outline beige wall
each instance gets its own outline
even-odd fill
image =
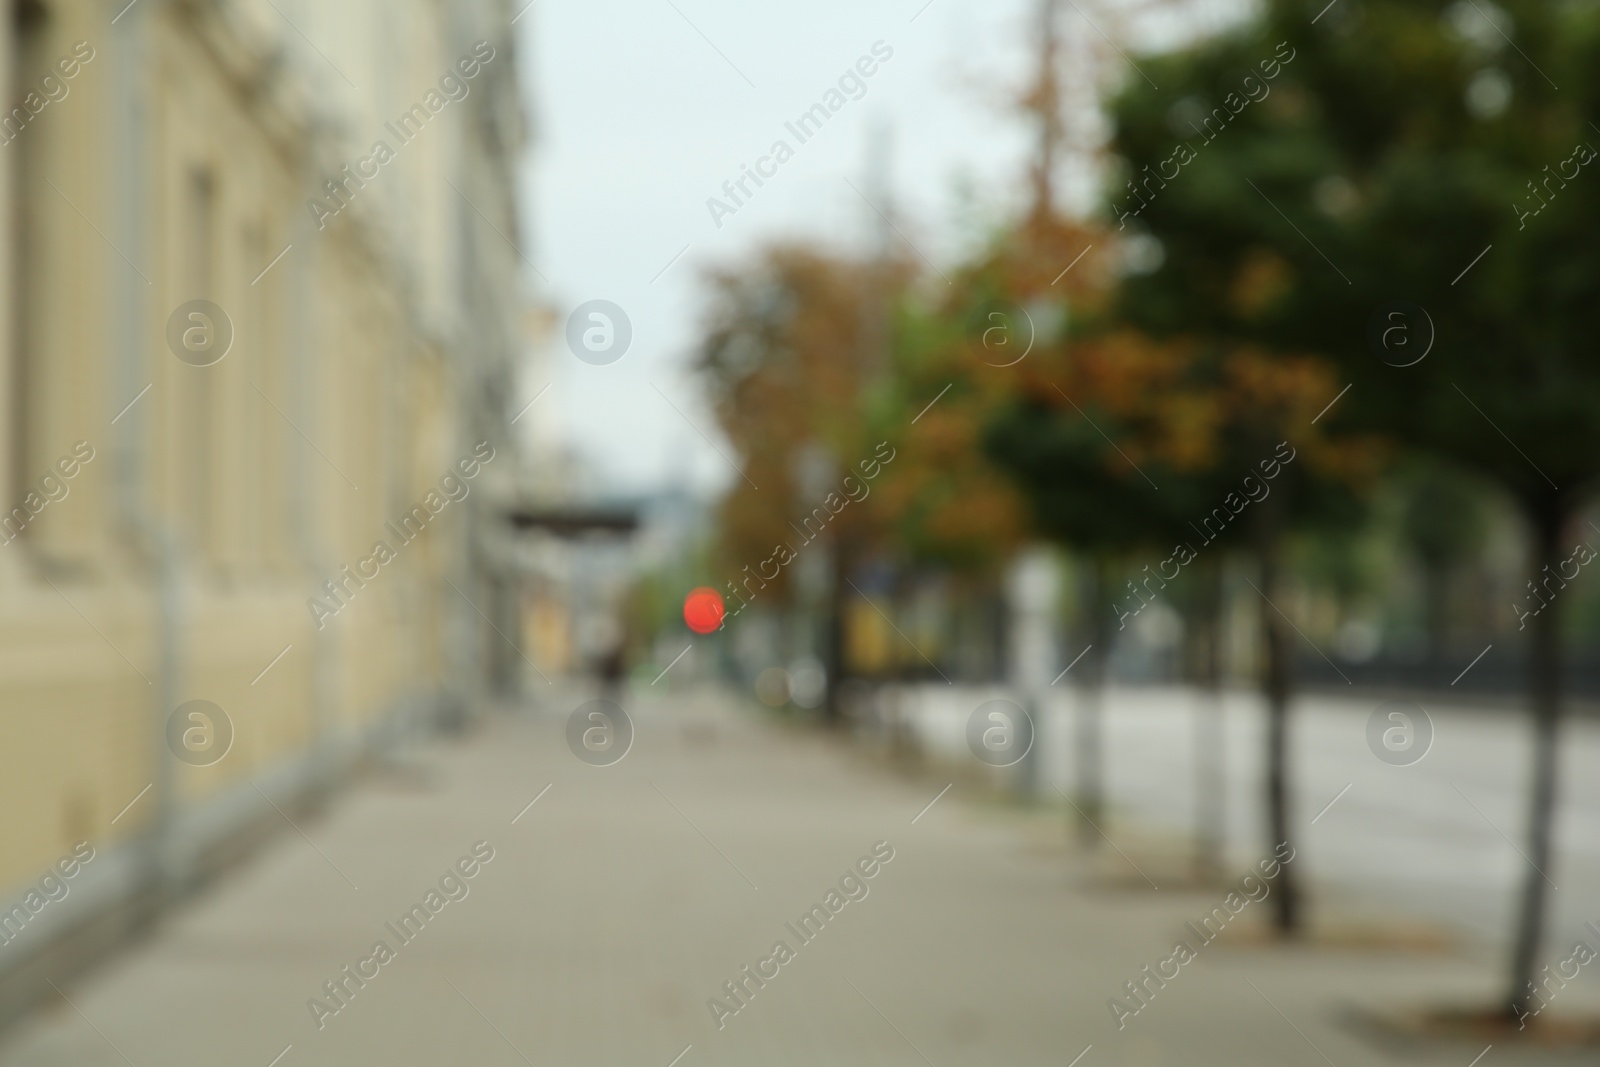
[[[0,477],[0,507],[10,510],[76,441],[88,440],[96,456],[13,542],[0,548],[0,809],[11,813],[0,852],[0,888],[32,880],[79,839],[114,847],[149,829],[167,780],[171,804],[193,806],[307,752],[319,738],[357,733],[405,699],[436,692],[449,683],[446,615],[460,608],[442,577],[463,560],[471,511],[453,504],[319,632],[305,603],[321,582],[389,537],[382,524],[419,500],[485,430],[463,415],[478,349],[446,267],[458,253],[460,205],[444,180],[509,196],[510,161],[473,152],[468,109],[454,103],[344,212],[319,232],[305,205],[309,184],[363,151],[455,59],[459,24],[501,16],[498,4],[356,2],[283,7],[328,41],[393,40],[391,63],[328,45],[363,90],[351,90],[270,10],[251,3],[231,26],[212,4],[142,0],[112,27],[118,4],[57,0],[34,54],[52,62],[86,39],[97,54],[0,154],[0,316],[7,373],[0,380],[0,473],[19,466],[12,436],[21,410],[23,482]],[[210,768],[167,763],[159,732],[172,703],[194,697],[221,705],[237,731],[232,751]],[[214,300],[231,316],[236,338],[227,357],[211,367],[190,367],[169,352],[163,333],[171,310],[198,295]],[[173,670],[164,661],[161,537],[177,544]],[[0,102],[16,106],[9,18],[0,49]],[[124,136],[130,91],[144,107],[137,138]],[[290,57],[276,75],[263,59],[282,46]],[[113,825],[111,819],[150,782],[159,784]],[[252,279],[291,241],[295,246],[253,286]],[[113,426],[112,417],[148,383],[149,391]],[[13,237],[19,215],[31,237],[24,249]],[[289,653],[251,685],[285,645]]]

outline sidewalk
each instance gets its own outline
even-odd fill
[[[1456,959],[1230,948],[1225,932],[1118,1032],[1106,1001],[1169,953],[1183,925],[1221,903],[1221,894],[1094,889],[1088,863],[1069,854],[1059,819],[1001,808],[957,785],[928,807],[943,785],[898,779],[841,743],[765,725],[718,691],[703,692],[631,703],[637,736],[628,757],[608,768],[580,763],[565,744],[565,713],[583,697],[491,722],[472,737],[432,743],[343,793],[324,817],[290,830],[146,941],[62,993],[71,1000],[11,1033],[0,1049],[3,1067],[172,1067],[342,1065],[502,1064],[571,1065],[1068,1065],[1101,1065],[1436,1064],[1466,1067],[1480,1048],[1382,1051],[1339,1023],[1341,1008],[1488,995],[1494,975]],[[850,899],[808,943],[791,930],[876,844],[893,858],[842,884]],[[772,975],[719,1030],[707,1005],[746,965]],[[306,1004],[334,979],[345,982],[346,1005],[317,1024]],[[1480,1067],[1578,1061],[1496,1047]],[[402,930],[393,927],[436,888],[437,913]],[[782,939],[794,958],[764,964]],[[440,877],[461,860],[472,876]],[[394,958],[373,961],[380,939]]]

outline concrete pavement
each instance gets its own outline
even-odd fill
[[[1256,949],[1223,931],[1118,1030],[1106,1002],[1170,954],[1185,926],[1224,902],[1221,891],[1113,890],[1095,876],[1099,864],[1069,852],[1059,813],[1018,811],[958,783],[934,802],[945,782],[895,777],[856,747],[770,724],[722,690],[700,689],[663,698],[629,697],[637,735],[627,757],[608,768],[585,765],[566,746],[566,716],[587,694],[541,695],[541,707],[494,718],[467,738],[431,740],[360,779],[317,820],[304,820],[169,920],[153,937],[62,992],[60,1004],[8,1035],[0,1049],[3,1067],[148,1067],[455,1064],[620,1065],[1026,1065],[1467,1064],[1482,1046],[1392,1050],[1372,1045],[1339,1020],[1344,1008],[1487,997],[1495,987],[1493,968],[1453,957]],[[1578,1061],[1545,1053],[1494,1048],[1479,1067]],[[743,1006],[728,993],[743,981]]]

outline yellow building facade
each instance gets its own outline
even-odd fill
[[[0,1018],[41,958],[114,914],[131,921],[201,875],[238,840],[320,790],[383,729],[477,705],[482,672],[510,610],[479,549],[515,471],[506,425],[522,300],[513,168],[524,139],[509,6],[490,0],[3,0],[0,30],[0,247],[0,487],[0,808],[9,814],[0,852]],[[61,904],[30,910],[28,891],[81,841],[95,850]]]

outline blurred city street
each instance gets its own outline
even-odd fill
[[[298,815],[262,850],[95,975],[62,987],[62,1001],[15,1032],[0,1050],[5,1067],[242,1064],[440,1063],[627,1064],[818,1064],[1066,1064],[1090,1046],[1081,1066],[1271,1063],[1467,1064],[1482,1048],[1447,1043],[1425,1051],[1372,1044],[1341,1013],[1488,995],[1497,972],[1469,954],[1316,947],[1264,951],[1245,931],[1227,931],[1119,1033],[1105,1003],[1223,897],[1222,886],[1129,891],[1115,860],[1072,852],[1060,810],[1019,808],[963,783],[944,794],[934,778],[889,775],[867,751],[771,722],[727,689],[704,687],[671,695],[635,694],[633,749],[608,768],[580,763],[562,740],[567,714],[588,695],[574,690],[487,720],[474,734],[406,747],[368,771],[321,816]],[[1366,774],[1300,845],[1317,880],[1364,886],[1390,924],[1434,921],[1433,891],[1449,882],[1448,863],[1471,863],[1503,880],[1511,875],[1471,822],[1443,814],[1433,821],[1438,876],[1410,886],[1384,872],[1384,856],[1425,842],[1437,781],[1415,782],[1403,802],[1385,776]],[[1112,777],[1130,858],[1149,862],[1133,819],[1181,812],[1181,711],[1148,694],[1116,703]],[[318,1029],[307,1003],[378,940],[478,840],[494,851],[446,908]],[[1474,747],[1509,749],[1495,729],[1441,715],[1440,746],[1419,766],[1491,778],[1459,781],[1495,817],[1497,773]],[[786,930],[881,841],[893,855],[808,945]],[[798,952],[719,1030],[705,1004],[782,938]],[[1307,777],[1340,776],[1336,708],[1308,717],[1307,742],[1328,760]],[[1580,1062],[1551,1053],[1496,1049],[1495,1064]],[[1415,803],[1416,821],[1396,830],[1395,809]],[[1593,1005],[1592,987],[1570,993],[1570,1006]],[[1564,898],[1586,872],[1563,872]]]
[[[0,1067],[403,1065],[1176,1067],[1273,1065],[1495,1067],[1594,1062],[1600,1039],[1600,538],[1600,255],[1583,239],[1600,221],[1600,0],[582,0],[0,0],[0,961]]]

